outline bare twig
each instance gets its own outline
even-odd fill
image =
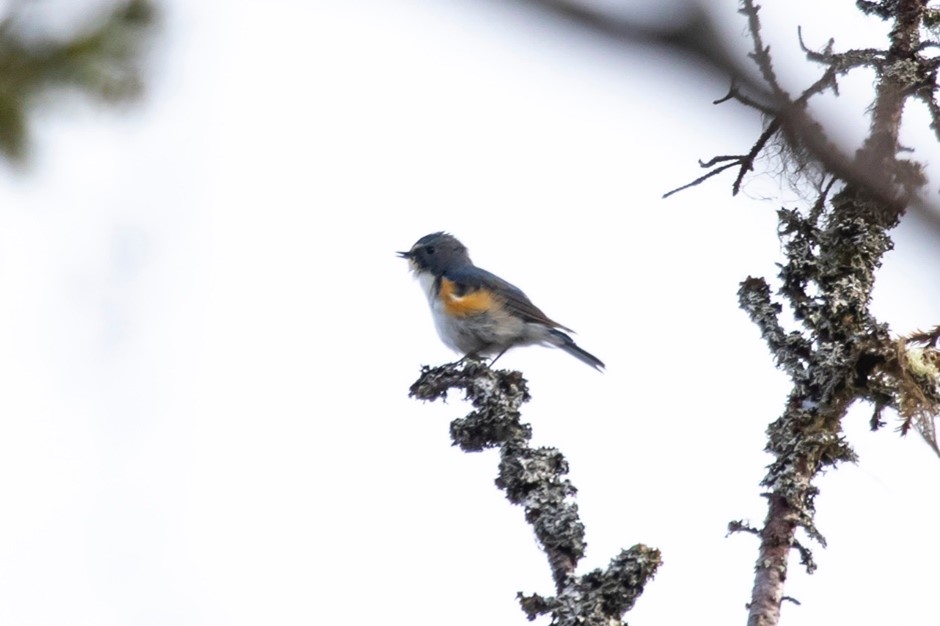
[[[724,171],[741,165],[744,159],[744,156],[737,158],[734,162],[725,164],[710,171],[704,175],[686,184],[665,193],[662,197],[667,198],[681,191],[698,185]],[[708,162],[713,163],[717,159],[722,159],[727,157],[717,157]],[[703,163],[702,167],[707,167]]]
[[[602,36],[609,42],[628,46],[624,54],[632,54],[634,45],[664,46],[677,52],[696,64],[732,77],[738,85],[747,85],[749,92],[765,96],[768,103],[775,102],[774,91],[753,77],[751,71],[729,52],[723,37],[714,27],[706,12],[696,2],[685,20],[672,25],[653,28],[639,24],[617,13],[611,4],[584,3],[579,0],[514,0],[519,4],[537,8],[572,25]],[[889,205],[898,206],[894,182],[882,171],[855,160],[848,150],[834,144],[827,139],[822,126],[805,111],[792,111],[784,102],[772,105],[770,115],[781,114],[780,123],[785,135],[800,145],[829,172],[844,181],[856,184]],[[906,199],[908,206],[919,210],[927,225],[940,236],[940,205],[935,198],[914,197]],[[850,50],[840,61],[847,69],[868,64],[869,60],[854,59]],[[880,2],[861,2],[879,15],[883,13]],[[936,44],[928,42],[918,44],[917,50]],[[940,124],[932,126],[940,138]],[[924,58],[925,70],[932,60]],[[871,51],[864,49],[856,52],[864,54]],[[879,65],[874,58],[872,67]]]
[[[720,162],[731,161],[713,169],[706,174],[686,184],[665,193],[662,197],[667,198],[683,190],[696,186],[718,174],[728,169],[738,167],[738,173],[732,185],[733,195],[739,193],[745,175],[754,168],[754,161],[769,141],[779,129],[779,124],[772,119],[746,155],[720,156],[714,157],[708,161],[699,163],[702,168],[711,167]]]
[[[920,343],[936,349],[938,341],[940,341],[940,326],[936,326],[929,331],[916,331],[907,337],[909,342]]]

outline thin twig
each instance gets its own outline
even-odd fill
[[[689,183],[674,189],[663,194],[662,198],[667,198],[681,191],[698,185],[716,175],[728,169],[738,166],[739,162],[735,162],[729,163],[715,169]]]
[[[766,127],[743,160],[738,174],[732,186],[732,195],[736,195],[739,193],[743,179],[746,173],[753,170],[754,161],[766,145],[769,140],[776,134],[780,127],[779,119],[775,118],[768,122]]]

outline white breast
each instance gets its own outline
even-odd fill
[[[425,271],[423,272],[416,272],[416,276],[423,291],[428,299],[430,305],[433,310],[437,304],[438,308],[440,305],[434,293],[435,276],[429,272]]]
[[[435,276],[429,272],[424,271],[415,273],[422,289],[428,300],[436,330],[443,343],[456,352],[464,352],[458,344],[458,333],[451,319],[445,314],[442,303],[435,293]]]

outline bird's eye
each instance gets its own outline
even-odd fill
[[[433,255],[435,252],[435,248],[432,246],[427,246],[425,249],[427,254],[429,255]]]

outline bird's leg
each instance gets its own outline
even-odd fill
[[[462,363],[466,361],[470,361],[485,362],[485,357],[481,356],[488,351],[491,347],[491,345],[487,344],[476,350],[471,351],[466,354],[457,362],[458,364]]]
[[[492,367],[495,363],[502,355],[506,353],[511,346],[505,348],[496,355],[489,363],[489,367],[492,368]]]

